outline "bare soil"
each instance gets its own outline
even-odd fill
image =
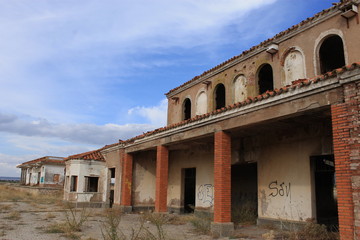
[[[62,225],[66,222],[65,211],[70,211],[59,201],[41,201],[41,196],[34,198],[28,194],[23,197],[18,197],[12,200],[0,199],[0,240],[51,240],[56,239],[60,240],[65,239],[100,240],[104,239],[102,233],[104,227],[104,223],[107,219],[105,210],[92,208],[84,209],[76,209],[78,215],[81,211],[85,211],[88,215],[87,219],[81,227],[81,231],[75,233],[71,236],[61,233],[48,233],[49,229],[51,230],[54,225]],[[170,221],[162,224],[162,230],[166,239],[173,240],[187,239],[185,240],[206,240],[216,238],[208,234],[200,233],[188,220],[193,216],[189,215],[173,215]],[[127,237],[131,236],[132,231],[140,228],[142,222],[144,228],[157,235],[157,227],[150,221],[144,221],[144,216],[141,214],[122,214],[119,228]],[[269,232],[269,230],[257,227],[252,224],[247,226],[237,227],[233,235],[230,239],[253,240],[265,239],[261,235]],[[0,195],[5,194],[5,190],[0,188]]]

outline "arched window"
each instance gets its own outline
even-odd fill
[[[258,73],[258,74],[259,94],[262,94],[269,90],[270,91],[272,91],[274,87],[273,86],[273,72],[272,68],[270,64],[266,64],[262,66]]]
[[[225,107],[225,88],[223,84],[218,84],[215,89],[214,99],[215,101],[215,109],[222,109],[220,108]]]
[[[207,97],[206,92],[202,91],[202,93],[201,91],[197,97],[196,102],[196,115],[201,115],[207,113]]]
[[[297,50],[296,50],[289,52],[286,56],[284,63],[285,80],[285,84],[290,86],[292,82],[296,80],[305,78],[305,73],[304,60],[303,56],[301,52]]]
[[[191,102],[189,98],[186,98],[183,103],[183,120],[186,120],[191,118]]]
[[[239,102],[244,101],[247,97],[247,92],[246,85],[247,87],[246,77],[243,75],[241,75],[235,78],[233,88],[234,86],[234,102]]]
[[[321,45],[319,52],[320,66],[321,75],[322,74],[331,71],[337,68],[339,68],[345,65],[344,48],[342,38],[337,35],[333,35],[326,38]]]

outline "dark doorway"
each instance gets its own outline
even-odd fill
[[[257,163],[245,163],[241,164],[232,165],[231,170],[231,180],[232,220],[235,223],[243,223],[256,222],[257,216],[258,207],[257,198]]]
[[[110,188],[109,201],[109,207],[112,208],[114,201],[114,193],[115,177],[115,168],[109,168],[110,176],[110,185],[109,190]]]
[[[112,208],[114,201],[114,190],[110,190],[109,203],[109,207]]]
[[[312,165],[314,169],[315,185],[316,208],[317,222],[320,224],[324,224],[331,230],[338,228],[338,211],[337,207],[336,186],[335,178],[334,155],[323,155],[319,156],[311,156]]]
[[[220,109],[224,107],[225,107],[225,88],[223,84],[219,84],[216,86],[215,93],[215,109]]]
[[[336,34],[325,39],[320,48],[319,52],[320,62],[321,74],[328,72],[341,67],[345,65],[345,61],[343,44],[342,39],[338,36]]]
[[[273,72],[272,68],[270,64],[266,64],[262,66],[258,74],[259,93],[260,94],[262,94],[266,92],[267,91],[272,91],[274,87],[273,86]]]
[[[186,120],[191,118],[191,102],[189,98],[188,98],[186,99],[185,100],[183,106],[183,112],[184,110],[183,114],[184,118],[183,116],[183,120]]]
[[[195,201],[196,181],[196,168],[188,168],[184,169],[184,212],[186,213],[190,213],[194,212],[195,206]]]

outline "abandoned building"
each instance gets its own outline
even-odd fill
[[[118,150],[113,151],[109,150],[113,145],[109,145],[97,150],[70,156],[65,159],[66,167],[66,177],[64,187],[64,200],[77,206],[82,206],[101,207],[112,206],[115,197],[119,199],[120,191],[117,191],[115,195],[115,188],[120,188],[120,178],[115,178],[116,172],[120,172],[120,164]],[[102,153],[99,151],[105,151]],[[116,157],[114,159],[114,153]]]
[[[339,226],[340,235],[343,240],[360,238],[360,152],[359,147],[360,121],[359,117],[360,91],[360,28],[358,12],[359,1],[342,1],[213,68],[168,92],[168,113],[167,126],[91,152],[71,156],[66,159],[66,175],[64,199],[71,202],[97,204],[103,206],[114,205],[128,211],[153,209],[157,212],[192,212],[213,215],[212,231],[224,236],[231,234],[236,213],[245,206],[253,210],[258,224],[274,224],[287,222],[297,224],[305,223],[309,218],[328,226]]]
[[[114,145],[106,152],[119,160],[121,172],[116,171],[116,178],[121,178],[121,188],[115,187],[114,204],[128,211],[154,208],[156,212],[201,212],[213,215],[212,231],[224,236],[230,234],[233,228],[234,215],[243,205],[254,208],[258,224],[288,222],[302,224],[308,219],[330,226],[339,226],[341,239],[357,239],[360,235],[360,158],[359,144],[360,30],[358,10],[358,1],[342,1],[311,17],[192,79],[184,84],[169,91],[166,95],[168,99],[168,125]],[[70,190],[72,180],[66,180]],[[86,172],[81,176],[91,176]]]
[[[62,188],[64,180],[64,173],[65,167],[64,158],[60,157],[47,156],[40,158],[23,163],[17,166],[17,168],[21,168],[21,172],[20,183],[24,185],[36,186],[45,187],[51,187]]]

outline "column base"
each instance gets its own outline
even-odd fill
[[[133,209],[133,207],[132,206],[128,206],[120,205],[120,210],[124,213],[131,213]]]
[[[216,237],[229,237],[233,234],[234,230],[234,224],[233,222],[221,223],[212,222],[211,225],[211,233]]]

